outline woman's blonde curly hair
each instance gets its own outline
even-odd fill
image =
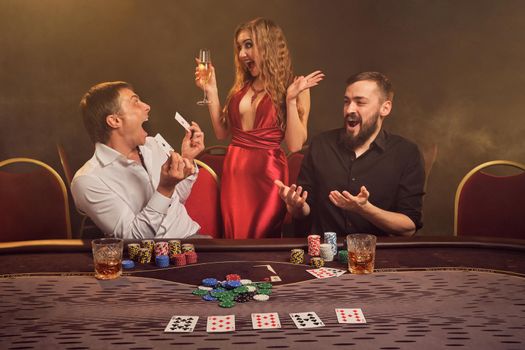
[[[247,83],[251,83],[254,79],[244,65],[239,60],[239,50],[237,39],[240,33],[245,30],[251,33],[252,40],[259,54],[260,60],[259,67],[260,77],[264,84],[264,91],[269,94],[278,112],[278,118],[280,126],[284,129],[286,124],[286,95],[288,86],[292,83],[294,78],[290,54],[284,34],[281,28],[271,20],[260,18],[256,18],[246,23],[239,25],[236,30],[234,36],[234,59],[236,72],[234,84],[230,90],[223,111],[223,122],[227,122],[228,105],[233,95],[243,88]],[[300,118],[304,112],[298,104]]]

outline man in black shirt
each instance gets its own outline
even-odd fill
[[[311,215],[312,223],[312,232],[319,233],[332,231],[341,234],[360,232],[381,235],[411,236],[422,226],[421,216],[425,177],[423,159],[417,145],[400,136],[391,134],[382,129],[382,123],[392,110],[393,90],[387,77],[377,72],[363,72],[348,78],[344,99],[344,128],[327,131],[314,138],[304,159],[297,182],[289,187],[276,179],[276,184],[280,189],[281,198],[286,202],[288,210],[294,218],[304,218]]]

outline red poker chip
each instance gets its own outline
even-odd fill
[[[197,261],[198,257],[196,252],[194,251],[187,251],[189,252],[184,253],[186,257],[186,261],[188,264],[192,264],[197,263]]]
[[[229,281],[233,281],[235,280],[240,281],[241,279],[240,275],[236,274],[230,274],[226,275],[226,280]]]
[[[171,256],[171,260],[173,264],[177,266],[181,266],[186,265],[187,261],[186,260],[186,255],[184,254],[174,254]]]

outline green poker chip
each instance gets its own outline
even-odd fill
[[[221,301],[219,304],[220,307],[226,308],[230,308],[236,305],[235,301],[231,300],[232,301],[228,300],[224,300],[226,301]]]
[[[207,292],[209,291],[198,289],[196,289],[192,291],[192,294],[197,295],[202,297],[203,296],[209,293]]]
[[[272,294],[272,290],[270,289],[259,288],[257,291],[258,295],[259,294],[269,295]]]
[[[273,287],[271,283],[267,282],[262,282],[257,284],[257,287],[261,289],[272,289],[272,287]]]
[[[240,286],[242,287],[238,287],[233,290],[234,293],[237,294],[244,293],[248,292],[248,288],[245,286]]]

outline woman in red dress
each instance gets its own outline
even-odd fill
[[[234,37],[235,81],[221,110],[214,67],[210,64],[209,75],[204,76],[197,65],[196,72],[196,84],[205,91],[210,102],[208,106],[216,138],[221,140],[231,136],[231,142],[225,159],[221,181],[221,204],[225,233],[225,237],[238,239],[249,238],[279,237],[286,208],[273,181],[277,179],[287,183],[288,173],[286,157],[281,145],[283,138],[290,152],[299,151],[307,139],[307,123],[310,106],[309,88],[317,85],[325,77],[319,70],[308,75],[294,78],[290,56],[282,29],[270,20],[258,18],[237,27]]]

